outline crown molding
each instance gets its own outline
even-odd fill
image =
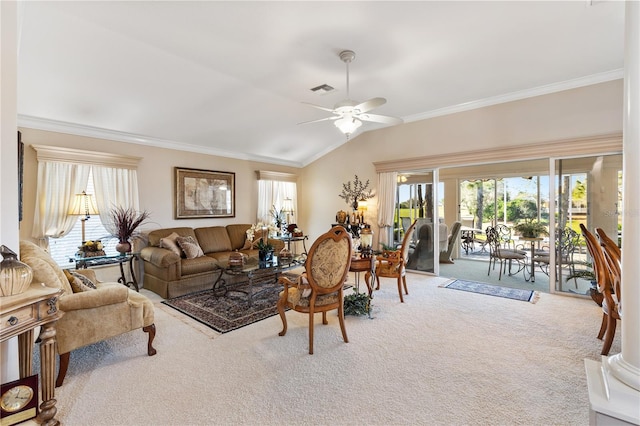
[[[623,69],[618,69],[556,83],[497,96],[464,103],[403,117],[405,123],[417,121],[466,111],[480,108],[524,99],[553,93],[606,82],[615,80],[622,79],[624,74]]]
[[[18,126],[33,129],[74,135],[122,142],[181,151],[191,152],[228,158],[266,163],[299,168],[303,167],[303,163],[276,158],[240,153],[195,145],[123,132],[95,127],[48,119],[18,114]]]

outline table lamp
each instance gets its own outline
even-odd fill
[[[80,219],[82,223],[82,245],[85,241],[85,221],[89,219],[91,215],[95,215],[100,214],[95,203],[95,200],[92,194],[88,194],[84,191],[83,192],[75,195],[75,198],[71,208],[68,213],[70,215],[74,215],[81,216]]]
[[[371,257],[372,253],[373,231],[371,230],[370,225],[365,225],[363,229],[360,232],[361,252],[361,257],[366,258]]]

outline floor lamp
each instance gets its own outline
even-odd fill
[[[81,216],[80,219],[82,223],[82,245],[85,241],[85,222],[89,219],[91,215],[95,215],[99,214],[94,198],[92,194],[88,194],[84,191],[81,193],[75,195],[75,198],[71,208],[68,213],[70,215],[74,215]]]

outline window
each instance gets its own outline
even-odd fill
[[[295,216],[297,209],[297,186],[295,180],[295,175],[285,173],[258,171],[258,199],[257,220],[266,223],[274,223],[274,218],[272,212],[273,207],[279,211],[283,209],[288,211],[283,219],[289,223],[295,223]]]
[[[71,259],[77,251],[82,242],[82,222],[79,218],[71,231],[63,237],[56,238],[52,237],[49,240],[49,252],[58,265],[64,268],[68,267],[72,265]],[[99,215],[94,215],[85,221],[85,236],[86,240],[102,240],[106,254],[116,254],[115,245],[118,243],[117,238],[112,237],[101,222]],[[86,191],[87,194],[95,194],[93,179],[93,173],[90,171]]]
[[[113,249],[117,241],[108,237],[114,232],[110,217],[110,210],[117,206],[139,210],[137,175],[137,164],[141,158],[115,154],[39,145],[31,145],[36,150],[38,163],[36,201],[32,237],[38,240],[43,247],[47,247],[57,263],[65,267],[69,266],[69,258],[73,257],[82,241],[82,225],[85,224],[85,239],[101,239],[107,253],[115,253]],[[75,196],[83,190],[94,195],[99,215],[93,215],[84,222],[68,213],[75,200]]]

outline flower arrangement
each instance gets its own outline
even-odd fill
[[[77,254],[82,257],[89,257],[104,256],[105,254],[104,247],[101,240],[97,240],[93,241],[89,240],[84,242],[80,247],[79,245],[79,250]]]
[[[283,207],[279,210],[273,205],[271,210],[270,213],[272,216],[275,224],[278,229],[281,229],[285,222],[286,213],[285,212]]]
[[[254,241],[255,235],[257,231],[261,233],[263,229],[267,229],[269,236],[276,233],[280,230],[273,224],[266,224],[262,222],[258,222],[258,223],[251,226],[246,232],[247,239],[250,241]]]
[[[129,239],[137,235],[137,228],[151,216],[147,211],[138,212],[132,208],[126,208],[119,206],[109,211],[115,228],[115,235],[121,243],[129,242]]]

